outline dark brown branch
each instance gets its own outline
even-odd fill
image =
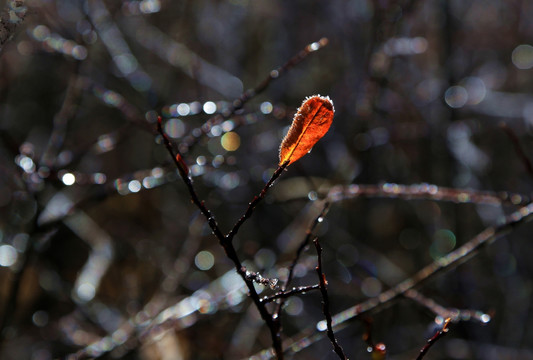
[[[253,211],[259,202],[265,197],[268,190],[279,177],[283,171],[288,165],[290,161],[286,161],[275,171],[271,178],[265,186],[257,196],[250,202],[248,207],[246,211],[243,215],[235,224],[228,234],[226,236],[227,240],[231,242],[233,238],[237,233],[239,229],[246,220],[252,215]]]
[[[239,228],[251,215],[256,205],[262,200],[273,183],[281,174],[288,164],[288,162],[279,167],[265,186],[261,191],[260,194],[253,199],[245,213],[234,226],[227,235],[224,235],[214,217],[203,201],[200,200],[193,185],[191,177],[189,175],[189,170],[179,151],[174,149],[169,139],[163,130],[161,117],[158,118],[157,131],[162,137],[164,145],[171,156],[177,168],[182,179],[186,185],[192,201],[199,209],[206,219],[213,233],[223,248],[227,256],[234,264],[236,270],[243,280],[248,288],[250,296],[270,331],[274,350],[278,359],[283,359],[283,354],[280,330],[281,326],[280,322],[269,313],[265,304],[263,304],[254,286],[254,281],[248,277],[250,273],[241,262],[233,245],[232,240]]]
[[[316,228],[322,221],[326,215],[329,210],[330,204],[329,202],[326,202],[323,207],[320,213],[313,221],[311,225],[306,232],[306,236],[301,243],[298,248],[295,257],[292,262],[289,268],[289,273],[286,281],[284,285],[283,289],[287,289],[292,281],[294,275],[294,271],[295,267],[298,262],[300,257],[304,250],[306,248],[313,237],[313,233]]]
[[[323,312],[326,318],[327,330],[327,335],[331,342],[334,348],[335,353],[336,352],[340,359],[346,360],[347,358],[342,348],[335,337],[332,326],[332,319],[331,314],[329,308],[329,300],[327,290],[327,280],[322,268],[322,250],[317,237],[313,241],[315,245],[318,257],[318,264],[316,268],[316,271],[319,278],[319,284],[322,297],[322,306]]]
[[[392,288],[381,293],[375,297],[369,299],[332,316],[332,324],[333,328],[338,329],[342,327],[350,320],[386,307],[392,304],[395,300],[404,295],[407,291],[420,286],[435,278],[439,274],[452,269],[464,262],[477,255],[481,249],[512,231],[515,227],[519,226],[533,219],[533,203],[519,209],[508,216],[502,224],[495,226],[488,227],[466,243],[447,255],[435,261],[423,268],[411,277],[401,282]],[[300,339],[290,343],[285,347],[290,348],[296,347],[300,350],[319,340],[323,335],[323,333],[317,333],[311,337],[306,335]]]
[[[314,235],[312,234],[318,225],[323,219],[327,213],[330,205],[329,202],[326,202],[320,213],[313,221],[311,225],[307,230],[305,237],[301,243],[298,248],[294,259],[289,267],[289,273],[285,282],[282,288],[282,292],[285,292],[288,287],[292,281],[294,274],[294,269],[300,258],[300,257],[304,250],[308,245]],[[278,318],[280,318],[282,308],[285,302],[282,300],[278,305],[276,312]],[[286,297],[281,297],[283,299]]]
[[[450,322],[450,318],[447,318],[445,321],[443,326],[441,330],[437,331],[434,336],[433,336],[429,339],[428,340],[425,346],[421,349],[419,354],[416,360],[422,360],[432,345],[434,344],[441,338],[447,334],[449,330],[448,326]]]

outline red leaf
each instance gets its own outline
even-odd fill
[[[293,122],[287,134],[283,140],[280,147],[280,166],[287,161],[291,164],[299,159],[309,152],[319,139],[325,135],[329,129],[333,119],[334,109],[332,101],[327,97],[323,97],[318,95],[306,98],[294,117]]]

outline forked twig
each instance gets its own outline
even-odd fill
[[[289,267],[289,272],[282,291],[286,290],[292,281],[294,275],[294,271],[295,267],[299,260],[301,255],[311,240],[314,236],[313,233],[316,228],[322,221],[329,210],[330,204],[329,202],[326,202],[323,207],[320,213],[313,221],[309,228],[307,229],[305,238],[303,240],[300,244],[297,250],[294,258]],[[283,303],[279,303],[278,313],[279,313]]]
[[[463,245],[442,258],[436,260],[419,271],[411,277],[401,282],[392,288],[383,292],[376,296],[353,306],[333,316],[332,317],[332,327],[337,330],[345,326],[348,321],[368,313],[377,311],[387,306],[410,290],[426,283],[442,273],[452,269],[462,263],[477,255],[481,249],[509,233],[516,227],[532,220],[533,218],[533,203],[520,208],[505,218],[505,221],[499,225],[492,226],[487,228]],[[310,336],[305,335],[289,344],[285,345],[287,349],[296,349],[300,351],[323,337],[325,333],[319,332]],[[263,351],[259,353],[264,356],[265,352]],[[308,334],[308,330],[302,333]]]
[[[326,202],[323,207],[320,213],[313,221],[309,228],[307,229],[305,237],[297,249],[296,254],[294,258],[289,267],[289,272],[287,278],[284,285],[283,285],[281,293],[285,292],[290,293],[290,291],[286,291],[292,281],[294,274],[294,270],[299,260],[301,255],[313,237],[313,233],[316,228],[322,221],[329,210],[330,203]],[[277,315],[277,319],[281,317],[281,311],[283,307],[284,303],[284,299],[289,296],[278,296],[281,300],[278,305],[275,314]]]
[[[171,156],[177,168],[182,179],[186,185],[192,201],[199,209],[206,219],[213,233],[223,248],[227,256],[234,264],[236,270],[248,287],[249,294],[263,319],[267,325],[271,334],[274,350],[278,359],[283,359],[283,353],[281,341],[280,327],[281,327],[279,320],[271,315],[266,307],[266,304],[262,302],[254,286],[254,280],[241,262],[238,256],[232,241],[241,225],[251,216],[256,206],[264,197],[269,189],[275,181],[281,174],[288,164],[287,161],[279,167],[265,186],[261,191],[250,203],[244,215],[240,218],[227,235],[224,235],[211,211],[207,208],[204,202],[200,200],[193,185],[191,177],[189,175],[189,170],[179,151],[174,149],[169,139],[163,130],[161,117],[159,117],[157,127],[158,132],[162,136],[164,145]]]

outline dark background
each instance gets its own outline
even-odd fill
[[[1,358],[46,360],[71,354],[132,359],[239,359],[271,347],[270,337],[228,260],[190,198],[155,130],[156,115],[162,114],[167,134],[178,144],[196,139],[195,145],[183,151],[197,190],[225,232],[229,230],[277,167],[279,143],[304,97],[318,93],[332,97],[336,112],[332,128],[309,155],[289,167],[234,240],[239,256],[250,269],[283,281],[297,247],[321,207],[321,200],[333,185],[399,183],[408,185],[424,182],[452,188],[517,193],[512,202],[526,203],[533,177],[525,159],[531,155],[533,116],[533,46],[533,4],[526,0],[430,1],[359,0],[301,1],[188,1],[26,0],[27,14],[0,55],[0,264]],[[503,204],[450,203],[433,200],[379,199],[368,197],[334,203],[318,230],[333,315],[379,293],[461,245],[517,207]],[[425,284],[419,291],[445,308],[471,309],[491,316],[491,322],[461,321],[451,324],[449,334],[431,349],[426,359],[533,359],[531,229],[527,223],[480,252],[475,258]],[[442,319],[412,300],[401,299],[371,316],[373,341],[386,343],[390,359],[413,359]],[[330,43],[283,73],[220,126],[208,127],[213,105],[222,115],[246,89],[253,88],[309,44],[326,37]],[[318,291],[291,298],[284,314],[284,338],[298,338],[323,318]],[[355,319],[336,335],[350,358],[370,358],[363,339],[365,324]],[[297,268],[296,285],[316,284],[316,252],[310,246]],[[323,339],[291,356],[296,359],[334,359],[330,342]],[[231,131],[226,149],[222,135]],[[7,12],[11,1],[1,1]],[[273,290],[257,287],[268,295]]]

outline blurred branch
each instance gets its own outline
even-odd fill
[[[6,332],[7,327],[11,325],[14,316],[16,311],[23,279],[27,271],[28,267],[34,256],[36,243],[41,242],[46,242],[57,233],[57,227],[46,232],[41,233],[36,231],[31,235],[35,238],[31,238],[27,249],[23,255],[22,260],[17,269],[12,271],[7,298],[2,308],[0,323],[0,349],[5,340]]]
[[[212,127],[221,123],[236,113],[236,111],[240,109],[250,100],[265,90],[270,84],[270,83],[279,78],[295,66],[301,62],[310,54],[321,49],[328,44],[328,39],[324,37],[318,41],[309,44],[297,54],[291,58],[284,64],[276,69],[272,70],[266,78],[254,88],[251,88],[245,91],[238,99],[234,100],[229,108],[221,114],[216,115],[207,121],[199,128],[191,130],[191,134],[195,133],[195,131],[205,134],[210,131]],[[179,146],[180,153],[185,153],[189,151],[191,147],[195,145],[199,141],[200,137],[189,135],[183,139]]]
[[[520,145],[520,140],[513,130],[504,122],[501,122],[499,126],[500,126],[513,144],[515,151],[519,158],[522,162],[526,170],[532,178],[533,176],[533,165],[528,157],[525,152],[521,144]]]
[[[489,227],[470,240],[460,247],[423,268],[414,275],[390,289],[373,298],[352,307],[335,315],[332,320],[334,326],[361,315],[385,306],[405,293],[409,290],[422,285],[435,277],[444,271],[448,271],[478,254],[481,249],[509,233],[516,227],[525,223],[533,219],[533,203],[521,208],[514,212],[506,218],[503,224]]]
[[[426,297],[416,290],[414,289],[410,289],[404,293],[404,296],[427,308],[436,315],[444,319],[448,318],[453,322],[474,320],[484,324],[488,323],[491,319],[490,315],[477,310],[459,309],[452,309],[446,308],[439,304],[435,300]]]
[[[199,83],[212,89],[226,96],[236,95],[242,91],[242,84],[241,80],[217,66],[210,63],[199,56],[185,45],[176,41],[155,26],[149,24],[141,17],[131,17],[122,23],[128,30],[126,34],[134,34],[133,39],[146,49],[154,53],[162,60],[179,69],[192,78],[196,79]],[[142,32],[142,36],[136,35]]]
[[[83,7],[99,35],[104,45],[111,56],[114,63],[117,69],[128,81],[133,88],[140,92],[146,92],[151,88],[152,80],[148,74],[142,69],[140,64],[130,49],[119,28],[115,23],[103,0],[88,0]]]
[[[353,184],[345,186],[333,186],[327,193],[327,199],[332,202],[342,201],[362,197],[375,198],[388,198],[410,200],[421,200],[444,201],[459,203],[491,204],[498,205],[503,204],[524,206],[530,202],[530,197],[525,195],[507,192],[506,191],[498,192],[483,191],[467,189],[461,189],[442,187],[432,184],[425,183],[408,185],[391,183],[386,183],[382,185],[365,185]]]
[[[79,71],[79,63],[76,61],[75,72],[70,77],[68,85],[64,99],[60,109],[54,117],[54,125],[45,150],[44,150],[39,163],[41,166],[45,166],[49,169],[54,166],[57,154],[60,150],[66,138],[66,134],[68,122],[75,116],[80,100],[81,89],[77,84],[79,80],[78,69]]]

